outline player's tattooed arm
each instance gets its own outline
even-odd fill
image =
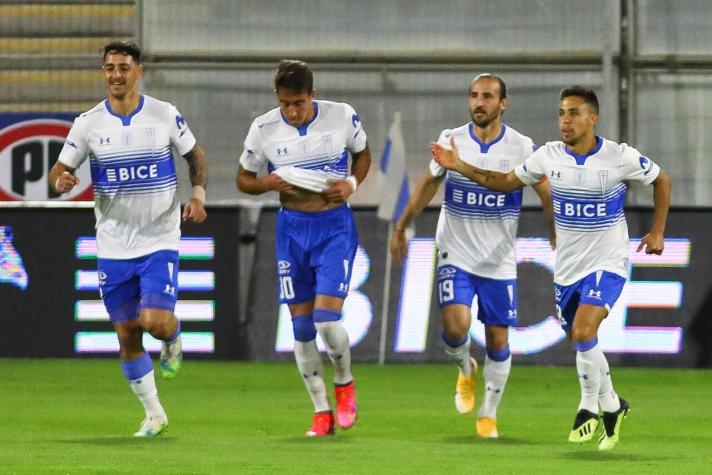
[[[187,160],[189,167],[189,174],[192,187],[192,196],[188,203],[185,205],[182,217],[184,221],[192,221],[197,223],[201,223],[206,219],[207,215],[204,205],[205,201],[205,190],[207,185],[208,175],[208,170],[207,159],[203,150],[200,146],[196,145],[183,157]]]
[[[202,186],[204,190],[207,186],[208,176],[208,168],[207,159],[203,150],[199,145],[196,145],[187,153],[184,156],[189,166],[189,173],[192,186]]]
[[[525,185],[516,175],[513,171],[505,173],[482,169],[468,164],[461,160],[453,137],[451,139],[451,149],[447,149],[436,143],[431,143],[430,149],[437,163],[446,169],[456,171],[473,181],[485,187],[495,191],[508,192],[524,187]]]

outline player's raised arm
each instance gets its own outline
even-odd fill
[[[400,217],[394,227],[394,231],[389,244],[391,254],[396,263],[400,264],[407,256],[407,240],[405,232],[407,228],[411,223],[432,200],[436,193],[445,176],[446,175],[434,176],[428,171],[417,185]]]
[[[78,185],[80,181],[78,177],[74,176],[75,169],[66,165],[61,162],[57,161],[49,172],[48,181],[49,186],[57,193],[65,193],[71,190],[74,186]]]
[[[513,171],[505,173],[481,169],[468,164],[461,160],[453,137],[450,139],[451,149],[449,150],[435,142],[431,143],[430,149],[437,162],[443,167],[447,169],[456,171],[473,181],[487,188],[501,192],[509,192],[526,186],[516,175]]]
[[[654,191],[653,193],[654,207],[653,224],[650,232],[642,238],[640,244],[637,249],[638,252],[645,248],[646,254],[653,254],[662,255],[664,248],[664,233],[670,205],[671,191],[671,181],[669,175],[664,171],[660,171],[659,175],[653,182]]]
[[[202,222],[208,217],[204,207],[205,199],[205,193],[208,177],[208,168],[207,159],[203,150],[200,146],[196,145],[184,156],[189,166],[189,174],[192,187],[192,196],[188,203],[185,205],[182,217],[184,221],[192,221],[198,223]]]

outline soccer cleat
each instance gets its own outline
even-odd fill
[[[143,420],[141,425],[138,431],[134,433],[134,437],[155,437],[159,435],[165,431],[168,425],[168,420],[164,417],[153,416],[151,417],[147,417]]]
[[[498,435],[496,419],[488,417],[479,417],[476,422],[476,429],[479,437],[486,438],[498,438]]]
[[[456,385],[455,402],[456,409],[462,414],[466,414],[472,412],[475,406],[476,400],[476,373],[478,368],[476,360],[471,357],[472,371],[470,376],[466,376],[461,372],[459,371]]]
[[[599,419],[598,415],[584,409],[581,409],[576,416],[574,424],[568,438],[569,442],[581,443],[592,440],[599,424]]]
[[[180,333],[171,343],[164,341],[162,344],[162,349],[160,355],[159,364],[163,378],[168,379],[174,378],[182,366],[183,353],[182,355],[182,338]]]
[[[599,450],[610,450],[615,446],[619,439],[620,429],[623,419],[625,419],[630,408],[629,404],[624,399],[620,398],[620,409],[614,412],[603,412],[603,423],[604,429],[601,433],[598,440],[598,446]]]
[[[346,385],[340,386],[335,386],[336,406],[336,420],[340,428],[345,430],[350,428],[356,423],[357,417],[357,406],[355,388],[355,382],[352,381]]]
[[[313,416],[313,420],[311,428],[304,434],[308,437],[321,437],[334,435],[335,422],[333,413],[330,410],[329,412],[315,413]]]

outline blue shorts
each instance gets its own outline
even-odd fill
[[[563,329],[568,332],[572,327],[575,314],[580,304],[587,304],[604,307],[609,311],[613,306],[620,296],[626,281],[624,277],[605,271],[597,271],[590,274],[573,284],[566,286],[554,284],[557,315]]]
[[[303,212],[285,209],[279,211],[276,226],[276,252],[280,303],[295,304],[313,300],[317,294],[347,298],[353,263],[358,243],[358,235],[350,206],[344,205],[337,208],[316,212]]]
[[[514,326],[517,322],[517,288],[516,279],[509,279],[501,280],[486,278],[474,275],[452,265],[447,265],[438,267],[438,299],[440,308],[453,304],[461,304],[471,307],[475,295],[478,295],[478,311],[477,318],[486,325]]]
[[[134,319],[138,317],[141,308],[155,308],[173,311],[177,300],[177,281],[179,262],[179,256],[177,251],[165,250],[152,253],[135,259],[97,259],[99,280],[99,290],[105,306],[113,323]]]

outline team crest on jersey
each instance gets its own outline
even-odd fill
[[[601,187],[601,195],[604,196],[606,192],[607,188],[608,174],[608,170],[599,170],[598,173],[599,180]]]
[[[582,169],[576,169],[575,172],[574,180],[576,185],[581,186],[585,185],[586,177],[586,170]]]

